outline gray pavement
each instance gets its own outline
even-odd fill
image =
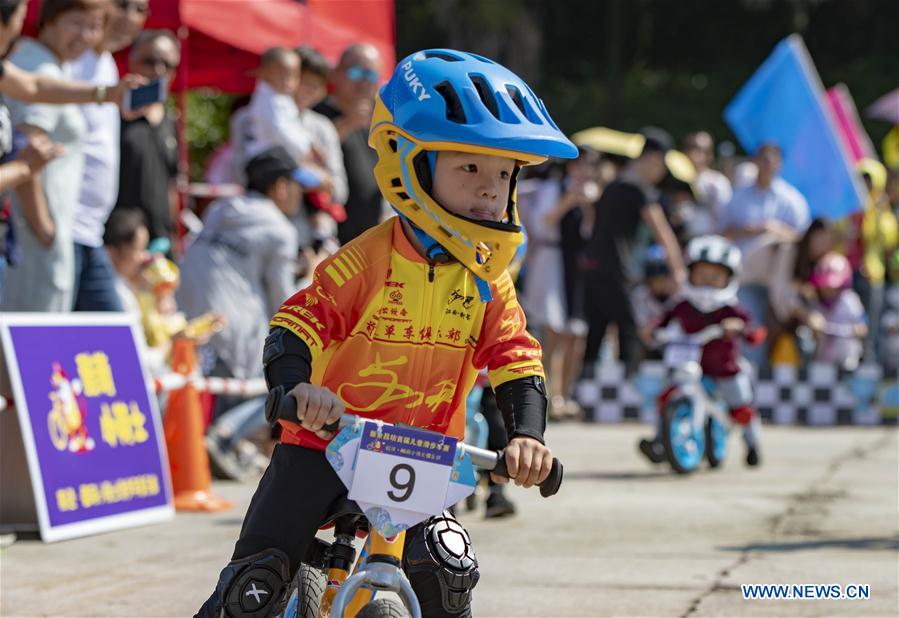
[[[566,464],[566,481],[560,494],[550,500],[514,487],[510,493],[520,509],[516,518],[485,522],[478,513],[462,513],[461,518],[470,531],[481,563],[482,579],[476,591],[475,616],[898,616],[899,609],[899,537],[897,533],[899,466],[896,428],[765,428],[762,469],[748,470],[742,463],[742,446],[735,437],[725,468],[677,478],[663,467],[653,468],[636,454],[635,442],[645,429],[635,425],[608,426],[564,424],[550,427],[549,443]],[[221,514],[179,514],[173,522],[48,545],[34,540],[19,540],[0,552],[0,616],[189,616],[213,588],[219,569],[226,563],[255,484],[216,483],[214,491],[236,502],[235,510]],[[868,584],[872,596],[867,600],[742,600],[740,584]]]

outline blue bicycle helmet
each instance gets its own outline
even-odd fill
[[[431,49],[412,54],[399,63],[390,81],[382,87],[376,99],[369,141],[380,157],[374,174],[384,196],[400,214],[410,220],[430,256],[439,248],[449,253],[474,274],[484,297],[484,281],[494,281],[507,269],[522,239],[513,184],[505,221],[501,223],[478,221],[449,212],[430,196],[431,179],[437,152],[450,150],[512,158],[520,166],[541,163],[550,157],[577,158],[578,151],[553,122],[543,104],[523,80],[504,67],[479,55],[447,49]]]

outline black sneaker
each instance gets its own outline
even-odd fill
[[[639,450],[652,464],[660,464],[665,458],[664,446],[659,442],[655,440],[642,439],[639,444]]]
[[[514,515],[516,511],[515,505],[506,498],[501,488],[493,486],[486,500],[485,518],[499,518]]]
[[[757,449],[753,448],[749,448],[747,452],[746,458],[746,462],[748,466],[753,467],[760,465],[760,458]]]

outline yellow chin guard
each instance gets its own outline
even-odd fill
[[[415,158],[424,151],[456,151],[490,155],[513,159],[520,166],[541,163],[545,158],[531,154],[454,142],[420,142],[394,124],[390,115],[378,96],[368,143],[377,151],[379,159],[373,172],[379,187],[386,200],[414,224],[434,239],[476,276],[486,281],[495,281],[510,265],[518,247],[523,241],[514,188],[510,193],[509,221],[501,223],[479,221],[456,215],[443,208],[423,187],[415,171]]]

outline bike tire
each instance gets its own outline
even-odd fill
[[[405,606],[397,599],[377,599],[367,604],[356,614],[356,618],[410,618],[410,614]]]
[[[320,604],[326,585],[325,575],[318,570],[302,562],[288,590],[283,611],[278,614],[283,618],[318,618]]]
[[[725,431],[721,436],[720,434],[724,429],[718,429],[717,424],[720,428],[720,422],[711,417],[707,421],[705,429],[706,445],[706,457],[711,468],[717,468],[721,466],[726,456],[726,445],[727,435]],[[723,444],[718,443],[723,439]]]
[[[672,468],[679,474],[688,474],[694,472],[698,467],[705,453],[705,429],[695,433],[692,437],[694,443],[692,451],[685,453],[686,445],[674,442],[673,435],[676,429],[672,427],[674,423],[680,423],[680,418],[684,413],[684,406],[692,406],[688,398],[679,398],[666,403],[664,410],[662,437],[667,459]]]

